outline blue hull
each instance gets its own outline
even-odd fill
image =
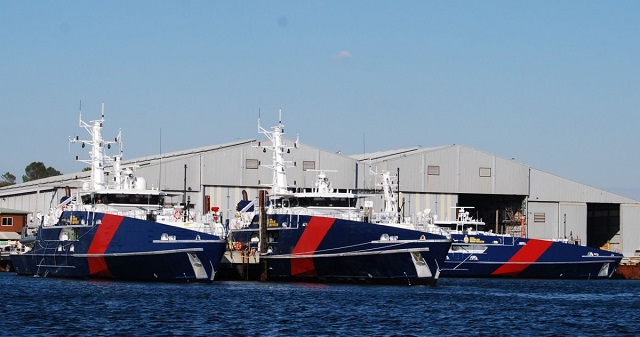
[[[452,234],[454,242],[445,262],[442,271],[442,277],[516,277],[520,278],[569,279],[600,279],[610,278],[619,264],[623,256],[618,253],[561,242],[503,236],[476,234],[472,235]]]
[[[446,237],[405,228],[325,217],[281,214],[269,216],[267,231],[267,254],[260,257],[266,260],[267,280],[318,282],[342,282],[408,284],[435,284],[451,243]],[[247,229],[230,232],[231,241],[243,243],[242,250],[258,250],[258,243],[255,239],[259,230],[256,216],[253,224]]]
[[[63,212],[57,226],[39,227],[32,250],[25,253],[12,254],[10,258],[15,271],[20,275],[29,275],[77,278],[104,278],[128,280],[196,281],[212,281],[218,269],[221,258],[226,248],[226,242],[217,236],[150,221],[95,212]]]

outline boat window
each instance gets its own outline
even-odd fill
[[[290,199],[284,199],[283,202],[283,207],[287,208],[290,207],[289,200]]]
[[[340,197],[303,197],[298,199],[299,206],[303,207],[307,207],[311,206],[316,207],[350,207],[356,203],[356,198]]]
[[[135,194],[113,194],[96,194],[86,195],[82,196],[83,203],[88,204],[96,203],[113,204],[138,205],[160,205],[164,204],[164,196],[157,195]]]

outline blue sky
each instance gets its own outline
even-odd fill
[[[27,164],[38,160],[65,173],[79,172],[85,165],[74,161],[78,148],[68,151],[68,136],[85,136],[77,126],[80,100],[85,121],[99,118],[101,102],[105,101],[107,137],[122,128],[126,159],[258,137],[256,123],[259,108],[265,125],[277,122],[277,110],[281,108],[289,139],[300,133],[301,142],[324,149],[349,154],[420,146],[425,147],[459,144],[520,162],[556,175],[640,200],[640,157],[638,153],[640,114],[640,2],[634,1],[243,1],[184,1],[0,1],[0,114],[2,121],[0,174],[10,172],[20,179]]]

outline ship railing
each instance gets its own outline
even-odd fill
[[[559,238],[555,238],[550,241],[559,242],[560,242],[568,244],[577,245],[581,245],[581,239],[572,237],[566,238],[561,237]],[[609,250],[610,247],[606,247],[607,245],[604,246],[600,248],[604,250]]]
[[[353,209],[329,209],[321,207],[316,208],[314,207],[294,207],[290,208],[279,208],[277,213],[281,214],[283,213],[287,214],[317,216],[340,219],[355,221],[362,221],[363,217],[362,212],[351,210]]]
[[[398,223],[400,222],[398,213],[396,212],[376,212],[371,214],[371,218],[370,222],[377,223],[385,223],[389,224],[394,223]]]
[[[428,233],[440,235],[445,236],[450,236],[451,232],[446,228],[431,224],[424,224],[419,228],[422,230]]]
[[[640,256],[636,255],[632,255],[634,256],[629,256],[623,257],[620,263],[622,265],[631,265],[635,266],[639,264],[640,264]]]
[[[340,219],[348,220],[353,221],[363,221],[363,214],[359,212],[352,211],[349,211],[345,212],[334,212],[330,213],[330,216],[333,217]]]

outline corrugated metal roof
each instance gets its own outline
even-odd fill
[[[530,200],[535,201],[563,201],[613,203],[638,203],[638,201],[631,198],[607,191],[546,172],[532,168],[531,171]]]
[[[633,203],[635,200],[575,182],[567,184],[561,183],[554,187],[546,186],[546,193],[539,193],[536,187],[541,184],[545,184],[544,179],[536,180],[529,182],[527,177],[523,182],[520,171],[534,169],[528,165],[517,162],[512,159],[501,158],[489,153],[456,144],[428,148],[414,147],[345,156],[305,144],[298,144],[318,151],[329,153],[356,161],[369,161],[373,163],[396,162],[392,165],[404,165],[408,164],[406,157],[425,155],[429,158],[437,158],[440,162],[447,163],[455,158],[459,161],[461,151],[467,153],[464,157],[473,161],[485,158],[481,154],[494,158],[494,162],[487,166],[495,169],[491,179],[497,179],[490,188],[496,193],[516,193],[507,188],[520,180],[520,185],[530,183],[534,189],[531,194],[532,198],[539,197],[548,200],[563,200],[567,198],[566,193],[573,193],[577,188],[572,184],[579,184],[581,188],[580,192],[588,196],[587,200],[613,202]],[[79,187],[84,179],[88,179],[90,172],[78,172],[7,186],[0,189],[0,195],[13,195],[60,188],[66,186]],[[255,139],[247,139],[215,145],[196,148],[144,157],[123,161],[124,165],[130,164],[147,165],[155,161],[167,159],[171,161],[218,150],[229,149],[238,146],[245,146],[258,141]],[[429,181],[429,187],[438,191],[459,192],[484,192],[473,188],[460,190],[460,184],[466,185],[458,178],[456,186],[445,185],[441,186]],[[476,167],[471,167],[469,172],[462,171],[461,162],[450,164],[460,173],[468,173],[465,175],[478,175],[475,171]],[[473,187],[478,187],[475,180],[471,180],[467,185]],[[294,141],[286,138],[286,144],[293,145]],[[320,156],[316,154],[312,158],[319,161]],[[560,182],[571,182],[571,180],[562,178]],[[416,184],[423,185],[427,183],[418,181]],[[562,187],[568,188],[562,192]],[[326,162],[319,165],[326,166]],[[448,153],[455,150],[457,153]],[[446,176],[443,172],[441,177]],[[427,154],[432,152],[433,156]],[[518,191],[523,188],[518,187]]]
[[[0,208],[0,214],[30,214],[31,212],[19,210],[4,208]]]
[[[429,148],[417,147],[400,149],[385,151],[375,152],[362,154],[358,154],[350,156],[352,158],[361,161],[369,160],[374,161],[378,161],[392,159],[402,156],[411,155],[440,150],[448,148],[454,148],[459,146],[457,145],[444,145],[446,146],[428,147]]]
[[[349,157],[359,161],[366,160],[377,160],[388,157],[392,157],[392,156],[404,154],[416,151],[420,149],[419,147],[411,147],[413,148],[408,148],[392,150],[375,152],[360,154],[353,155],[349,156]]]
[[[401,149],[350,156],[362,162],[367,161],[374,163],[392,163],[391,166],[404,166],[412,160],[406,157],[420,156],[427,154],[427,158],[437,158],[438,163],[445,163],[453,158],[457,158],[458,162],[454,165],[458,175],[457,184],[453,186],[454,181],[445,179],[445,185],[435,185],[430,181],[430,188],[435,190],[459,193],[481,193],[530,194],[531,200],[566,201],[581,200],[589,202],[636,203],[639,202],[628,197],[606,191],[548,173],[537,170],[526,164],[518,162],[513,159],[502,158],[495,155],[468,147],[454,144],[445,146],[426,148],[415,148]],[[492,186],[481,186],[477,177],[478,166],[492,167],[495,172],[491,172]],[[446,150],[438,155],[428,155],[427,153]],[[528,175],[529,169],[536,173],[530,179]],[[549,183],[549,179],[553,177],[554,184]],[[532,191],[527,192],[529,183]],[[446,177],[445,173],[441,172],[441,177]],[[465,158],[465,162],[460,162],[461,158]],[[468,165],[474,162],[478,165]],[[409,180],[405,179],[405,184]]]
[[[245,144],[257,141],[254,139],[248,139],[246,140],[242,140],[216,145],[201,147],[161,154],[144,157],[141,157],[129,160],[123,161],[123,164],[129,164],[160,159],[170,158],[177,157],[193,155],[197,154],[226,148]]]
[[[36,180],[7,186],[0,189],[0,195],[10,195],[14,194],[16,190],[20,193],[29,193],[44,189],[51,189],[57,187],[63,187],[68,185],[75,188],[79,188],[83,181],[90,178],[90,171],[80,172],[60,175]],[[170,158],[174,158],[193,155],[250,143],[255,141],[255,139],[242,140],[220,144],[161,154],[136,158],[128,160],[123,160],[122,165],[138,164],[151,161]]]

